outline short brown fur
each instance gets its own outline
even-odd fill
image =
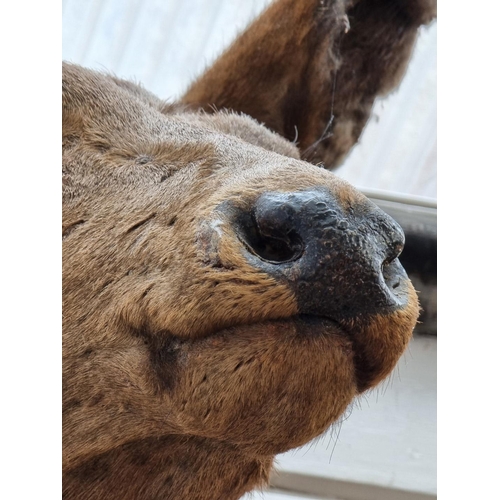
[[[397,13],[385,18],[380,13],[388,1],[333,2],[284,0],[274,3],[211,69],[194,84],[179,104],[168,105],[134,84],[69,64],[63,66],[63,493],[66,499],[234,499],[267,483],[275,454],[302,445],[321,434],[340,417],[358,392],[374,386],[391,371],[409,341],[418,313],[417,299],[409,281],[401,285],[407,289],[408,305],[400,310],[346,322],[342,327],[311,327],[306,336],[295,319],[299,311],[296,297],[290,287],[251,265],[241,252],[241,242],[218,207],[227,202],[250,208],[261,193],[299,191],[320,186],[327,189],[343,207],[372,206],[360,193],[331,173],[304,161],[304,157],[336,165],[356,140],[377,94],[386,92],[399,81],[419,25],[434,17],[426,2],[390,2]],[[329,118],[333,73],[336,77],[333,136],[317,143]],[[250,117],[226,111],[209,114],[196,108],[212,109],[211,105],[249,114],[279,133],[274,133]],[[251,73],[260,62],[267,77],[257,84]],[[328,54],[335,53],[339,37],[344,38],[334,62],[340,69],[332,72]],[[387,30],[383,40],[364,36],[382,25]],[[299,149],[288,140],[296,126],[299,132]],[[345,34],[344,12],[348,13],[352,30]],[[367,62],[380,57],[382,44],[386,52],[380,65]],[[268,71],[278,56],[283,58],[283,64]],[[361,372],[367,385],[357,385]],[[273,40],[265,46],[259,40]]]

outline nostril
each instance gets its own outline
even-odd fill
[[[396,293],[396,289],[400,286],[401,282],[399,269],[401,267],[397,259],[403,250],[404,245],[404,241],[396,241],[389,249],[386,259],[382,262],[381,269],[382,275],[385,283],[388,288]]]
[[[388,254],[384,261],[382,263],[382,268],[384,268],[396,260],[402,252],[404,247],[404,243],[402,241],[398,241],[393,244],[389,249]]]
[[[296,231],[291,228],[277,227],[274,231],[266,226],[259,225],[253,212],[250,217],[240,220],[239,235],[249,250],[256,255],[262,260],[272,263],[279,264],[299,259],[303,252],[303,244],[302,240]]]

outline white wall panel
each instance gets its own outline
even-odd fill
[[[436,94],[437,77],[436,73],[437,23],[427,27],[421,28],[416,49],[406,74],[399,88],[387,97],[376,102],[371,120],[365,129],[358,144],[337,173],[359,187],[364,187],[436,198],[437,109]]]

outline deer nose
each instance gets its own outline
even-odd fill
[[[320,188],[292,193],[264,193],[258,197],[249,213],[241,214],[237,223],[237,232],[248,253],[247,257],[252,264],[281,281],[285,281],[295,291],[300,313],[340,318],[356,317],[361,314],[388,312],[399,308],[406,304],[405,284],[407,277],[397,258],[404,247],[404,235],[402,229],[394,220],[365,198],[353,205],[340,202],[327,189]]]

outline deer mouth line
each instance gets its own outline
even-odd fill
[[[231,325],[220,330],[216,330],[205,338],[223,336],[229,331],[233,332],[242,331],[259,328],[263,331],[271,331],[275,332],[282,331],[284,335],[288,336],[307,337],[335,335],[343,337],[347,340],[352,340],[352,335],[347,328],[343,326],[341,322],[327,316],[300,313],[292,316],[269,319],[258,322],[254,322]]]
[[[292,322],[295,326],[298,334],[309,335],[315,335],[319,334],[324,335],[339,334],[349,339],[351,336],[348,331],[344,328],[340,322],[330,317],[322,315],[302,314],[303,313],[284,319]]]
[[[375,355],[373,360],[363,343],[363,338],[366,342],[366,330],[369,322],[359,320],[355,322],[338,320],[331,317],[320,315],[298,314],[290,317],[266,321],[260,324],[266,330],[270,333],[276,332],[284,334],[284,338],[301,339],[305,341],[295,345],[306,352],[310,348],[316,350],[315,339],[328,340],[331,336],[331,341],[335,344],[336,350],[352,360],[354,367],[356,384],[358,393],[364,392],[371,384],[371,379],[377,376],[377,372],[385,367],[379,366]],[[245,329],[245,324],[240,326]]]
[[[373,381],[386,372],[386,363],[380,359],[380,352],[373,352],[374,348],[383,350],[389,348],[374,341],[371,325],[361,320],[345,322],[321,315],[297,314],[289,317],[232,325],[212,332],[202,337],[187,339],[171,334],[161,340],[156,336],[148,336],[148,346],[151,353],[153,365],[159,373],[161,380],[169,382],[175,366],[187,366],[194,361],[196,365],[201,359],[211,360],[221,352],[226,352],[238,360],[236,367],[250,362],[255,366],[274,357],[292,365],[303,359],[310,363],[312,372],[316,370],[315,360],[324,368],[329,366],[325,373],[334,373],[337,367],[351,366],[353,370],[352,374],[357,393],[363,392],[371,386]],[[267,365],[269,370],[273,363]]]
[[[329,338],[344,355],[350,358],[355,366],[356,382],[359,388],[364,385],[364,367],[371,364],[367,358],[366,354],[362,353],[356,335],[356,329],[351,322],[344,324],[339,320],[322,315],[314,315],[301,313],[288,317],[268,320],[262,322],[237,325],[222,330],[211,335],[213,337],[221,336],[226,337],[228,333],[232,335],[251,330],[260,334],[283,337],[283,342],[289,342],[297,349],[303,349],[304,353],[311,349],[316,351],[317,347],[316,339],[329,343]]]

